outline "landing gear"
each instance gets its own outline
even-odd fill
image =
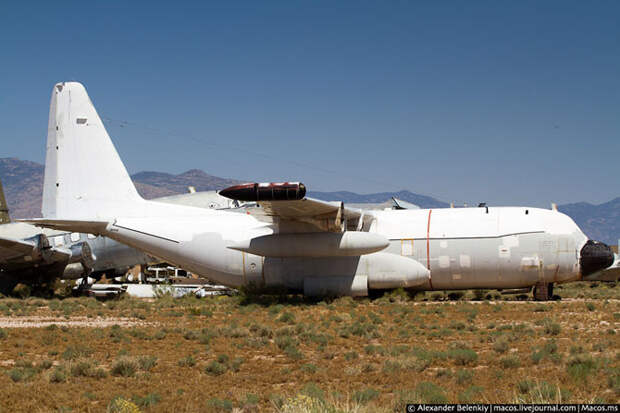
[[[535,300],[540,301],[545,301],[553,299],[553,283],[538,283],[534,286],[533,295]]]

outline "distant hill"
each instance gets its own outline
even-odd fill
[[[12,218],[40,217],[44,165],[15,158],[0,158],[0,177],[3,183],[6,197]],[[176,194],[185,193],[188,186],[193,186],[199,191],[221,189],[241,182],[234,180],[210,175],[201,170],[194,169],[177,175],[159,172],[141,172],[134,174],[132,178],[139,193],[147,199]],[[616,245],[620,236],[620,197],[596,206],[585,202],[562,205],[557,208],[572,217],[584,232],[593,239]],[[329,192],[309,191],[308,196],[328,201],[343,201],[349,203],[382,203],[393,197],[415,204],[423,208],[439,208],[446,207],[450,205],[429,196],[417,194],[404,190],[397,192],[387,192],[368,194],[359,194],[347,191]]]
[[[562,205],[558,207],[560,211],[565,213],[573,218],[573,219],[586,234],[593,239],[598,240],[613,245],[617,245],[620,234],[620,196],[608,202],[596,205],[585,202],[575,203]]]
[[[136,185],[138,192],[145,198],[149,199],[164,196],[184,193],[188,191],[188,186],[194,186],[197,191],[218,190],[240,183],[239,181],[210,175],[201,170],[193,169],[177,175],[158,172],[139,172],[131,176]]]
[[[11,218],[41,217],[41,204],[44,169],[43,165],[29,161],[23,161],[16,158],[0,158],[0,173]]]
[[[0,176],[2,180],[11,218],[28,218],[41,216],[41,209],[44,169],[43,165],[29,161],[25,161],[15,158],[0,158]],[[178,175],[156,172],[139,172],[131,177],[138,191],[144,198],[148,199],[187,192],[187,186],[194,186],[199,191],[221,189],[240,182],[239,181],[213,176],[202,171],[194,169]]]

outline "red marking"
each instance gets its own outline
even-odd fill
[[[431,268],[430,267],[430,228],[431,216],[432,210],[429,210],[428,218],[427,231],[427,268],[430,272]],[[429,282],[431,289],[433,289],[432,282],[432,277],[429,273]]]

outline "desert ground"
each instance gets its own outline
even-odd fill
[[[0,298],[0,412],[134,412],[263,411],[290,412],[402,412],[407,402],[517,402],[619,403],[620,399],[620,285],[593,283],[576,283],[555,288],[562,300],[537,302],[522,296],[502,296],[497,291],[429,292],[412,297],[399,290],[374,300],[343,298],[315,302],[298,296],[265,296],[247,295],[176,299],[166,296],[149,301],[128,298],[100,301],[90,298],[40,299]]]

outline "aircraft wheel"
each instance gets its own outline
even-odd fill
[[[546,301],[551,299],[553,295],[553,283],[539,283],[535,285],[533,292],[534,299],[538,301]]]

